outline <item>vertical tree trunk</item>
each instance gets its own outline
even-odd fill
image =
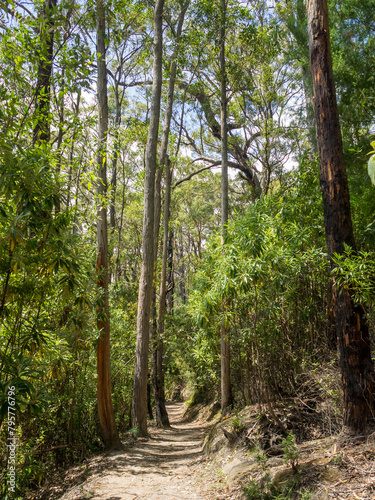
[[[331,258],[334,253],[343,254],[345,244],[355,249],[355,244],[352,225],[348,185],[343,153],[342,141],[333,75],[330,45],[327,0],[308,0],[308,16],[310,51],[310,61],[314,92],[314,107],[316,123],[320,169],[320,180],[323,198],[325,227],[328,251]],[[362,307],[353,303],[350,290],[346,288],[338,289],[333,278],[334,292],[334,312],[337,331],[339,358],[343,386],[344,424],[350,431],[363,430],[372,417],[374,408],[374,368],[372,362],[368,327]],[[336,266],[331,260],[332,270]]]
[[[121,123],[121,108],[122,98],[120,101],[117,83],[115,83],[116,87],[115,89],[116,109],[114,135],[113,155],[112,164],[111,191],[109,212],[110,214],[110,220],[109,222],[111,230],[111,234],[115,234],[114,233],[116,226],[116,212],[115,205],[116,199],[117,177],[117,168],[120,145],[119,130]],[[109,283],[112,283],[113,274],[116,280],[115,265],[109,265]],[[113,253],[110,256],[110,262],[112,262]]]
[[[167,310],[168,314],[172,314],[173,310],[174,288],[174,272],[173,255],[173,251],[174,233],[172,229],[169,230],[167,257],[167,269],[168,267],[167,276],[167,281],[166,300]]]
[[[148,357],[150,322],[154,261],[154,188],[156,164],[158,131],[160,114],[160,104],[162,80],[162,16],[164,4],[164,0],[157,0],[154,12],[154,51],[152,96],[150,120],[146,154],[143,228],[142,251],[142,266],[139,286],[138,305],[136,351],[132,407],[132,425],[139,430],[141,434],[147,435],[147,391]]]
[[[115,205],[116,197],[117,175],[117,168],[118,158],[120,146],[119,129],[121,124],[121,105],[122,99],[120,99],[118,88],[115,89],[116,107],[115,123],[114,138],[114,147],[112,165],[111,191],[110,214],[110,226],[113,231],[115,228],[115,218],[116,214]]]
[[[102,435],[104,444],[107,449],[117,448],[121,447],[113,410],[111,392],[110,359],[110,326],[108,292],[108,251],[107,228],[107,213],[104,203],[107,190],[106,167],[106,146],[108,127],[108,107],[105,50],[105,7],[104,0],[97,0],[97,84],[99,117],[98,130],[98,137],[99,141],[97,158],[99,182],[97,188],[98,201],[99,205],[97,217],[97,238],[98,252],[96,264],[97,285],[101,293],[101,302],[97,309],[97,325],[100,335],[97,347],[97,373],[98,377],[97,384],[98,412]]]
[[[184,305],[186,302],[186,295],[185,276],[185,272],[184,251],[184,244],[183,231],[181,226],[180,233],[180,237],[179,258],[179,268],[178,268],[180,276],[180,280],[179,284],[181,300]]]
[[[150,380],[148,380],[147,385],[147,406],[148,416],[150,420],[153,420],[153,414],[151,400],[151,385]]]
[[[156,358],[158,339],[157,309],[156,302],[156,279],[153,283],[152,292],[152,308],[151,315],[152,319],[151,324],[152,324],[151,331],[151,380],[154,396],[155,406],[158,406],[157,393],[155,385],[157,378],[157,367]],[[154,217],[154,267],[156,273],[157,263],[157,259],[159,247],[159,237],[161,213],[161,188],[162,170],[160,165],[156,172],[155,179],[155,194]],[[156,407],[155,412],[157,426],[158,424],[158,411]]]
[[[221,16],[220,39],[220,62],[221,84],[221,153],[222,157],[221,170],[221,215],[222,237],[222,243],[224,246],[228,219],[228,152],[227,129],[227,84],[225,58],[226,17],[226,0],[221,0]],[[223,416],[226,413],[228,408],[232,403],[230,383],[231,382],[230,369],[230,342],[228,336],[228,330],[223,317],[221,324],[221,407]],[[223,302],[222,309],[223,315],[225,311],[225,302]]]
[[[119,279],[120,275],[120,257],[121,239],[122,229],[124,216],[125,204],[125,184],[126,186],[125,177],[125,165],[123,165],[123,185],[122,190],[121,209],[119,225],[118,229],[117,246],[117,252],[115,264],[115,279]]]
[[[64,133],[65,111],[64,94],[65,96],[65,68],[64,65],[61,71],[62,75],[61,90],[61,98],[57,100],[57,106],[59,109],[58,113],[59,117],[59,127],[56,147],[57,153],[56,173],[59,176],[61,172],[61,168],[63,157],[63,150],[62,145]],[[61,208],[60,200],[58,200],[56,206],[56,213],[60,212]],[[66,42],[67,35],[65,31],[64,38],[64,44]]]
[[[158,426],[166,427],[170,426],[168,415],[165,404],[164,378],[163,363],[163,347],[164,321],[166,302],[167,263],[169,222],[170,199],[171,187],[171,171],[168,157],[165,157],[165,176],[166,180],[164,204],[163,250],[162,253],[162,265],[158,311],[158,334],[155,349],[153,354],[154,372],[154,392],[156,421]]]
[[[166,184],[165,188],[164,211],[163,245],[162,256],[162,270],[161,275],[156,337],[153,348],[153,383],[155,406],[156,422],[158,426],[165,427],[169,427],[170,425],[165,403],[164,379],[163,364],[163,346],[164,324],[166,293],[166,278],[168,235],[169,213],[171,186],[171,176],[170,163],[167,154],[169,134],[173,108],[174,90],[177,71],[177,57],[184,19],[189,4],[189,0],[182,7],[178,22],[175,40],[175,48],[173,53],[172,60],[166,107],[162,138],[159,156],[159,164],[165,166],[165,174]]]
[[[59,110],[59,128],[58,133],[57,144],[56,148],[58,153],[57,156],[56,172],[58,176],[60,175],[63,158],[63,148],[62,146],[64,134],[65,112],[65,96],[66,92],[65,85],[66,87],[65,74],[65,63],[61,69],[61,87],[60,89],[61,97],[57,99],[56,103]],[[69,35],[69,25],[72,12],[72,9],[70,8],[67,13],[66,17],[65,26],[63,30],[63,44],[66,45]],[[58,199],[56,205],[56,213],[60,212],[61,206],[60,199]],[[72,144],[74,144],[74,139],[72,139]],[[74,146],[71,147],[74,149]]]
[[[66,209],[69,209],[70,205],[71,197],[72,182],[73,166],[74,151],[75,145],[75,141],[77,133],[76,129],[74,129],[71,141],[69,156],[69,170],[68,174],[67,193]],[[77,94],[77,101],[74,107],[75,118],[79,119],[78,118],[80,105],[81,93],[81,89],[78,89]]]
[[[53,10],[57,3],[57,0],[45,0],[42,12],[40,18],[40,47],[36,95],[35,101],[36,105],[35,113],[36,117],[36,121],[33,133],[33,144],[47,143],[50,139],[50,99],[52,66],[54,35],[54,21],[52,16]]]

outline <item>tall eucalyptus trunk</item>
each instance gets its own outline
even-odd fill
[[[363,430],[374,416],[374,367],[372,361],[368,326],[362,306],[354,303],[351,290],[345,287],[339,287],[335,282],[335,264],[332,259],[334,254],[344,254],[345,244],[355,250],[355,243],[352,224],[348,184],[344,160],[342,140],[332,67],[327,0],[308,0],[308,18],[310,53],[310,62],[314,93],[314,103],[320,170],[320,181],[323,198],[326,239],[333,273],[334,301],[333,307],[337,331],[339,360],[343,386],[344,426],[354,432]]]
[[[151,338],[151,374],[149,386],[152,384],[154,396],[155,406],[158,407],[157,394],[155,390],[155,382],[157,379],[157,366],[155,362],[155,358],[157,350],[158,337],[157,314],[157,303],[156,298],[157,294],[156,287],[156,280],[154,280],[152,289],[151,332],[150,336]],[[161,191],[162,169],[160,164],[155,175],[155,194],[154,217],[154,270],[156,274],[158,252],[159,250],[159,237],[161,213]],[[156,417],[158,417],[158,411],[156,407]],[[151,420],[150,409],[149,411],[149,416]],[[156,424],[159,425],[157,418]]]
[[[167,154],[170,129],[173,108],[174,92],[177,70],[177,57],[184,19],[189,4],[189,0],[182,7],[178,22],[175,39],[175,48],[173,53],[171,67],[165,115],[161,145],[159,153],[159,165],[165,167],[165,181],[164,214],[162,265],[158,311],[156,337],[154,342],[152,358],[153,366],[153,386],[155,405],[156,422],[159,427],[169,427],[170,425],[165,403],[164,377],[163,366],[163,346],[164,322],[166,299],[167,259],[167,254],[169,222],[169,211],[171,187],[171,177],[170,162]],[[160,224],[160,211],[159,218],[158,224]]]
[[[99,180],[97,186],[98,203],[97,222],[97,244],[98,250],[96,264],[97,285],[101,294],[100,304],[97,308],[97,325],[100,335],[97,346],[97,390],[98,412],[103,441],[106,449],[121,448],[119,436],[114,415],[111,392],[110,357],[110,323],[108,293],[108,247],[107,224],[107,211],[104,203],[107,192],[106,150],[108,127],[108,105],[105,48],[105,18],[106,12],[104,0],[97,0],[96,4],[97,10],[97,85],[99,118],[98,127],[98,150],[97,159]]]
[[[150,120],[146,152],[143,225],[142,244],[142,265],[139,286],[137,322],[137,334],[132,406],[132,425],[140,431],[142,435],[147,435],[147,391],[148,357],[151,307],[154,269],[154,197],[158,131],[160,115],[160,104],[162,81],[162,19],[164,0],[156,0],[154,15],[154,50],[152,94]]]
[[[167,262],[169,224],[170,199],[171,193],[171,172],[169,158],[165,157],[165,185],[164,208],[163,240],[162,261],[162,267],[160,283],[159,303],[158,306],[157,336],[153,354],[153,383],[155,406],[156,422],[159,427],[169,427],[170,425],[165,403],[164,377],[163,362],[163,350],[164,322],[166,303]]]
[[[221,154],[222,158],[221,167],[221,218],[222,244],[224,245],[226,237],[228,218],[228,143],[227,116],[227,82],[225,57],[226,20],[227,0],[221,0],[221,15],[220,38],[220,62],[221,84]],[[231,391],[230,358],[230,342],[224,316],[221,323],[221,404],[222,414],[226,413],[228,408],[232,403]],[[222,308],[223,317],[225,313],[225,301],[223,301]]]
[[[174,234],[173,229],[169,229],[168,241],[167,258],[167,283],[166,296],[166,300],[167,314],[173,314],[174,290]]]

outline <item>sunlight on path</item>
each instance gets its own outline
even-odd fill
[[[209,498],[209,494],[212,490],[207,482],[203,485],[198,483],[198,476],[195,468],[203,458],[202,441],[206,426],[198,422],[186,423],[181,423],[184,408],[182,403],[172,403],[167,406],[172,428],[167,430],[150,428],[151,440],[139,440],[134,446],[124,451],[110,453],[107,468],[100,474],[92,477],[87,482],[65,494],[60,500],[80,500],[87,499],[118,500],[201,500]]]

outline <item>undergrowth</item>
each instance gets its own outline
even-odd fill
[[[313,494],[304,488],[300,491],[301,485],[301,478],[300,474],[296,474],[280,489],[268,482],[264,486],[259,484],[255,481],[251,480],[248,485],[243,489],[247,500],[297,500],[310,500]]]

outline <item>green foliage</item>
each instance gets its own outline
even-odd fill
[[[300,485],[301,479],[299,475],[297,474],[290,479],[287,484],[283,486],[281,490],[273,485],[268,483],[261,485],[252,479],[244,489],[244,492],[248,500],[290,500],[296,497],[296,493],[298,494],[298,498],[305,500],[312,498],[312,494],[305,489],[301,490]]]
[[[96,310],[101,301],[95,285],[96,213],[99,203],[113,211],[109,233],[112,399],[120,431],[129,430],[135,347],[138,282],[140,274],[145,150],[149,123],[151,86],[145,83],[151,79],[152,26],[153,8],[148,2],[107,1],[107,35],[109,107],[108,194],[97,200],[95,162],[97,152],[94,49],[95,11],[80,3],[58,2],[52,12],[53,30],[41,16],[42,1],[32,4],[29,11],[8,1],[0,20],[0,347],[0,445],[6,442],[7,388],[16,386],[17,431],[20,444],[16,462],[20,499],[28,488],[39,488],[55,468],[66,467],[101,447],[96,404],[96,349],[97,341]],[[263,403],[294,390],[297,372],[331,355],[328,348],[336,345],[327,311],[331,300],[329,263],[327,259],[317,161],[313,160],[305,129],[312,126],[308,103],[310,83],[305,2],[292,0],[270,8],[267,2],[250,1],[246,6],[230,1],[227,8],[226,41],[230,157],[258,173],[263,195],[256,201],[253,187],[245,179],[230,177],[230,220],[224,246],[220,235],[220,175],[208,169],[172,190],[168,294],[170,300],[164,336],[166,391],[171,398],[187,395],[193,403],[218,396],[220,375],[220,328],[225,321],[232,348],[232,385],[237,407],[258,401]],[[364,304],[373,329],[375,227],[373,185],[375,181],[375,151],[366,166],[374,119],[374,32],[372,1],[347,0],[330,4],[333,57],[358,254],[348,249],[344,255],[334,257],[336,286],[350,288],[357,303]],[[220,123],[220,74],[218,62],[221,15],[219,3],[205,0],[190,3],[178,53],[178,82],[168,149],[176,182],[201,168],[191,157],[220,161],[218,134],[213,135],[205,113]],[[33,131],[39,118],[35,111],[38,74],[45,50],[47,28],[54,36],[50,105],[46,118],[51,130],[51,142],[34,144]],[[180,3],[173,0],[164,6],[164,81],[169,77]],[[288,498],[289,493],[262,491],[252,484],[248,498]],[[321,386],[337,403],[339,392],[322,379]],[[1,485],[5,474],[5,446],[0,446]],[[292,439],[285,443],[292,465],[296,459]],[[243,423],[237,413],[232,420],[233,431],[241,432]],[[198,92],[204,93],[209,101],[195,99]],[[162,104],[168,95],[167,85],[163,85]]]
[[[296,472],[298,471],[300,453],[296,445],[295,435],[290,431],[285,439],[284,437],[280,445],[283,447],[284,451],[283,461],[291,465],[292,469]]]
[[[233,430],[236,432],[240,434],[245,428],[244,424],[242,420],[239,416],[238,414],[238,410],[235,410],[235,416],[231,421],[231,425]]]
[[[266,471],[267,469],[267,462],[268,458],[266,454],[259,446],[257,446],[254,453],[254,458],[257,463],[261,466],[262,470]]]
[[[334,272],[336,281],[336,285],[340,290],[340,286],[350,288],[352,295],[354,301],[359,304],[372,304],[375,296],[375,282],[374,278],[375,266],[375,256],[373,252],[360,251],[357,255],[350,247],[345,247],[345,253],[340,255],[334,255],[333,259],[336,265]]]
[[[326,253],[323,249],[325,244],[319,186],[311,165],[306,164],[304,169],[289,178],[289,187],[249,206],[246,213],[233,219],[229,225],[225,245],[221,245],[220,236],[214,236],[208,243],[204,258],[194,277],[194,289],[190,295],[189,310],[200,332],[206,332],[206,338],[202,340],[202,333],[194,337],[200,352],[203,345],[211,345],[212,355],[218,352],[221,320],[226,321],[236,360],[233,364],[233,371],[241,378],[241,363],[247,363],[247,390],[236,396],[248,402],[256,400],[264,401],[267,391],[290,390],[288,381],[306,356],[314,356],[317,350],[327,341],[316,332],[325,332],[326,319],[324,312],[328,306],[327,285],[329,281],[329,267]],[[197,359],[198,365],[207,366],[207,358]],[[305,203],[306,189],[310,192],[310,203]],[[284,354],[281,360],[279,355],[281,348]]]

